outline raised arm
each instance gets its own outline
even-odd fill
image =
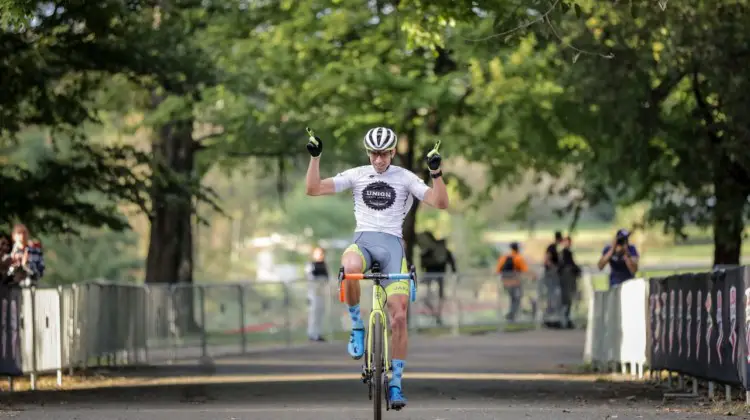
[[[336,192],[335,183],[332,177],[321,180],[319,167],[320,163],[320,156],[315,157],[311,157],[306,176],[306,194],[310,196],[331,195]]]
[[[306,176],[306,194],[310,196],[329,195],[336,193],[336,184],[333,178],[329,178],[321,180],[319,167],[320,163],[320,158],[323,148],[323,142],[319,137],[315,136],[313,131],[309,128],[305,128],[309,136],[306,147],[311,157]]]
[[[420,198],[423,202],[433,207],[440,209],[447,209],[449,205],[449,199],[445,182],[442,177],[442,173],[441,166],[442,158],[438,151],[439,149],[440,141],[438,141],[434,148],[428,153],[425,159],[430,171],[430,176],[433,180],[432,187],[428,187],[422,194],[424,196]],[[417,186],[415,189],[419,189]]]
[[[436,178],[433,178],[432,186],[425,193],[423,202],[433,207],[440,209],[447,209],[449,205],[449,199],[446,186],[442,177],[442,172],[437,172],[441,175]],[[434,174],[431,171],[431,176]]]

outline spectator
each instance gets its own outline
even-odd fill
[[[425,274],[423,278],[430,293],[432,284],[436,282],[438,289],[438,300],[437,305],[433,306],[430,299],[426,299],[426,304],[431,310],[437,325],[442,325],[442,310],[444,302],[444,277],[447,271],[447,267],[449,264],[453,273],[457,272],[455,260],[451,251],[447,248],[445,239],[436,240],[430,231],[424,233],[431,241],[432,246],[421,248],[420,258],[422,270]]]
[[[308,281],[308,328],[307,332],[309,340],[313,341],[322,342],[326,341],[321,332],[325,310],[325,295],[329,278],[329,274],[325,258],[325,250],[318,246],[313,249],[312,259],[307,265],[306,269]]]
[[[604,247],[601,257],[597,265],[601,271],[608,263],[610,267],[609,282],[611,287],[633,278],[638,270],[639,255],[635,246],[629,244],[629,239],[630,233],[625,229],[619,229],[616,234],[612,244]]]
[[[563,239],[562,232],[556,231],[554,235],[555,239],[554,242],[549,245],[546,250],[545,259],[545,273],[550,272],[558,273],[559,271],[560,258],[558,249],[556,248],[562,243]]]
[[[571,248],[572,242],[570,236],[566,236],[562,242],[563,248],[561,253],[560,264],[561,302],[563,306],[563,327],[570,328],[575,328],[570,316],[574,298],[578,288],[577,283],[581,273],[581,269],[575,262]]]
[[[496,273],[500,275],[505,290],[508,294],[510,299],[510,307],[505,319],[512,322],[516,319],[521,303],[523,294],[522,279],[525,275],[534,275],[529,270],[527,263],[520,253],[518,243],[512,242],[510,245],[510,253],[499,257],[496,266]],[[532,312],[536,312],[534,308]]]
[[[563,239],[561,231],[556,231],[554,235],[555,239],[553,243],[549,245],[546,249],[544,261],[544,283],[547,293],[547,307],[545,313],[548,315],[558,314],[561,308],[560,295],[560,257],[558,247]]]
[[[11,260],[12,241],[11,236],[4,232],[0,232],[0,284],[6,284],[10,281],[10,277],[8,276],[8,272],[11,266],[12,258]]]
[[[13,229],[12,234],[13,246],[11,252],[11,266],[8,274],[13,278],[11,282],[26,286],[37,283],[43,275],[45,269],[42,248],[40,241],[36,240],[30,240],[29,236],[29,232],[25,225],[21,224],[16,224]]]

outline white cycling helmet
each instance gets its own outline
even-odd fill
[[[395,149],[397,144],[397,137],[394,131],[385,127],[377,127],[369,130],[364,137],[364,145],[366,150],[371,151],[386,151]]]

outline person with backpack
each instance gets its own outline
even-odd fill
[[[496,273],[500,275],[505,290],[508,294],[510,299],[510,307],[509,311],[506,315],[506,320],[510,322],[514,322],[520,308],[523,293],[522,286],[522,277],[531,274],[529,270],[528,265],[519,250],[519,244],[513,241],[510,245],[510,254],[502,255],[498,258],[496,269]]]

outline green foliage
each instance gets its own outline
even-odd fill
[[[322,239],[349,237],[355,228],[351,196],[344,194],[322,200],[304,195],[304,185],[299,185],[285,200],[285,210],[277,228],[279,232],[291,234],[308,236],[310,243],[314,243]]]
[[[98,2],[62,1],[53,5],[45,2],[15,3],[20,21],[2,24],[0,35],[0,74],[5,75],[0,88],[0,181],[4,187],[0,223],[6,225],[21,218],[39,232],[60,232],[75,231],[78,225],[105,226],[121,230],[129,225],[114,211],[117,203],[128,202],[145,211],[150,211],[147,193],[152,186],[166,186],[173,190],[187,190],[210,202],[207,193],[188,180],[180,179],[142,152],[132,147],[115,144],[103,146],[88,141],[84,125],[89,122],[98,123],[97,102],[99,89],[108,84],[113,74],[119,74],[139,87],[167,86],[170,92],[186,92],[212,77],[198,49],[171,42],[187,34],[186,19],[169,19],[170,12],[157,13],[150,2],[107,0]],[[38,158],[32,171],[25,160],[11,158],[22,140],[17,133],[30,127],[51,127],[47,140],[48,153]],[[174,2],[178,9],[192,7],[194,2]],[[152,169],[158,176],[149,178],[147,168]]]
[[[426,50],[408,50],[401,36],[397,14],[388,12],[388,2],[380,2],[380,11],[352,1],[338,3],[334,9],[312,1],[290,4],[253,5],[252,16],[266,16],[261,24],[255,24],[246,36],[235,41],[229,54],[224,54],[220,60],[228,75],[224,84],[207,93],[203,114],[211,124],[223,127],[225,140],[215,142],[218,148],[232,148],[232,152],[271,156],[304,154],[304,126],[312,126],[324,140],[324,161],[340,160],[362,163],[361,139],[364,132],[375,125],[389,125],[404,134],[417,130],[423,134],[430,127],[435,134],[440,117],[456,112],[465,92],[465,86],[448,52],[444,51],[436,58]],[[435,139],[410,137],[407,141],[418,142],[417,153]],[[237,32],[233,27],[224,28],[224,35],[216,35],[224,43],[227,36]],[[446,145],[446,154],[453,150]]]
[[[506,56],[492,56],[508,45],[493,26],[483,25],[492,15],[477,19],[471,38],[486,40],[472,51],[471,87],[477,93],[466,102],[476,107],[475,118],[455,118],[450,129],[465,133],[461,138],[480,136],[485,141],[473,150],[464,146],[470,159],[488,163],[495,182],[515,182],[526,169],[559,177],[565,168],[575,170],[573,181],[548,193],[568,197],[567,210],[575,213],[608,201],[626,205],[647,200],[651,205],[647,220],[663,222],[667,230],[681,233],[686,224],[715,225],[717,262],[737,262],[743,222],[748,210],[750,154],[747,147],[747,78],[737,74],[748,65],[749,23],[742,17],[748,10],[748,2],[693,1],[668,6],[631,1],[630,6],[583,2],[573,4],[573,14],[554,8],[530,13],[542,19],[523,27],[518,48]],[[442,39],[449,46],[452,32],[446,31]],[[637,13],[648,6],[650,13]]]
[[[47,285],[62,285],[102,279],[114,281],[137,282],[141,275],[140,271],[143,267],[143,258],[135,253],[138,237],[133,231],[119,232],[107,230],[86,229],[79,235],[42,236],[41,240],[44,245],[46,270],[42,282]]]
[[[147,203],[147,192],[150,182],[147,177],[130,169],[149,160],[144,154],[131,147],[116,147],[93,145],[75,141],[59,145],[57,151],[41,142],[28,139],[24,148],[16,149],[17,153],[10,155],[12,163],[0,166],[0,182],[3,186],[0,204],[0,229],[9,230],[14,222],[23,222],[35,233],[76,233],[81,226],[107,226],[118,231],[127,228],[129,223],[118,211],[118,202],[125,200],[146,209]]]
[[[563,130],[584,140],[566,146],[572,157],[568,161],[581,167],[580,175],[591,197],[614,196],[624,204],[647,200],[651,203],[650,220],[664,221],[666,229],[680,233],[688,223],[713,224],[717,242],[716,259],[730,263],[738,261],[743,222],[747,215],[750,192],[750,154],[747,147],[747,102],[744,96],[749,78],[735,76],[750,63],[750,57],[743,53],[750,45],[750,24],[740,16],[748,12],[748,2],[690,1],[670,5],[667,13],[645,14],[634,18],[623,8],[600,7],[589,10],[585,27],[570,21],[561,27],[572,35],[572,43],[584,49],[603,44],[615,54],[617,60],[580,60],[575,64],[562,60],[564,55],[551,56],[549,64],[558,71],[557,81],[567,93],[558,97],[556,111]]]
[[[588,0],[545,2],[414,0],[368,2],[338,1],[205,2],[176,0],[163,7],[150,2],[107,0],[98,2],[62,1],[56,9],[37,2],[8,2],[12,23],[2,23],[0,74],[6,75],[0,88],[0,178],[7,201],[0,210],[3,224],[22,217],[41,231],[61,231],[83,224],[124,229],[113,204],[127,201],[150,213],[149,188],[165,191],[168,198],[214,200],[199,184],[213,166],[235,167],[252,156],[262,172],[282,179],[301,170],[306,160],[304,127],[311,125],[324,140],[324,172],[333,173],[345,165],[366,164],[360,138],[374,124],[394,127],[402,139],[397,164],[411,168],[422,168],[421,154],[440,137],[446,162],[456,155],[485,165],[491,177],[477,196],[490,200],[493,188],[517,185],[531,173],[539,184],[550,177],[563,180],[544,193],[559,197],[574,218],[619,204],[650,203],[648,217],[679,233],[687,223],[713,224],[721,261],[736,256],[750,190],[747,108],[749,27],[746,1],[629,2],[599,3]],[[172,164],[118,144],[96,145],[81,135],[84,123],[104,120],[125,131],[124,117],[135,111],[146,114],[139,127],[158,127],[161,138],[194,129],[184,152],[198,152],[197,161],[175,172]],[[344,199],[311,200],[295,190],[285,214],[265,219],[291,231],[304,231],[311,217],[322,221],[313,235],[334,235],[352,219]],[[17,133],[34,126],[55,128],[23,140]],[[34,158],[11,159],[19,140]],[[456,180],[464,195],[477,185]],[[273,187],[280,192],[289,188],[278,180]]]

